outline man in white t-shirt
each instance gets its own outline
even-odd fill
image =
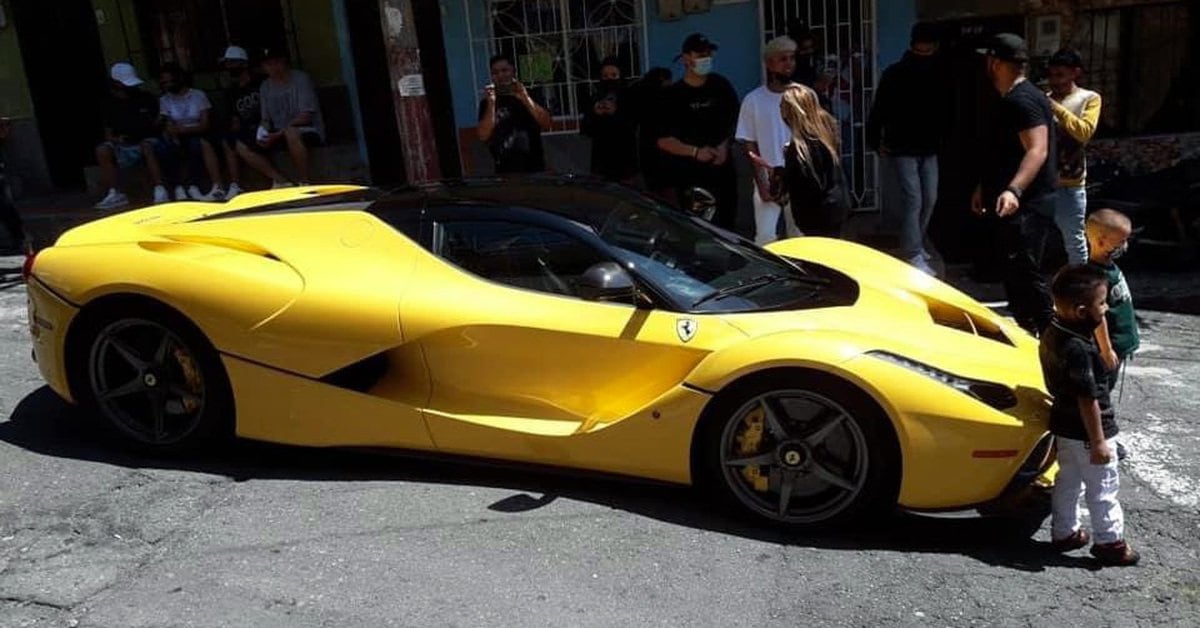
[[[796,42],[784,35],[770,41],[764,49],[763,57],[766,69],[767,82],[749,93],[742,101],[735,138],[742,142],[753,165],[754,174],[753,199],[755,214],[755,242],[762,246],[777,239],[779,216],[784,215],[787,235],[791,237],[802,235],[793,222],[790,212],[783,212],[779,203],[772,198],[769,180],[771,170],[784,165],[783,147],[791,140],[789,128],[782,118],[780,104],[783,91],[791,84],[795,68]]]
[[[176,200],[222,200],[224,196],[216,153],[209,139],[211,102],[202,90],[192,89],[183,70],[174,64],[168,64],[160,71],[160,85],[162,92],[159,103],[163,140],[159,145],[158,157],[165,176],[175,184]],[[201,167],[206,171],[212,186],[207,194],[200,192],[199,178]],[[186,176],[179,172],[184,158],[187,162]]]

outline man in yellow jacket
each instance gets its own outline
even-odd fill
[[[1077,52],[1064,48],[1050,58],[1048,73],[1051,107],[1056,120],[1059,183],[1055,209],[1055,222],[1061,232],[1069,264],[1081,264],[1089,260],[1084,225],[1087,203],[1085,183],[1086,175],[1086,147],[1095,133],[1101,114],[1101,97],[1098,93],[1079,87],[1077,81],[1082,72],[1082,60]]]

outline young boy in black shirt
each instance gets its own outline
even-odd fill
[[[1124,528],[1123,511],[1117,498],[1119,478],[1115,439],[1118,429],[1107,386],[1107,369],[1093,336],[1107,313],[1108,284],[1105,273],[1094,266],[1075,265],[1064,268],[1055,278],[1051,289],[1054,302],[1054,318],[1040,338],[1040,359],[1047,388],[1054,400],[1051,411],[1050,430],[1055,435],[1059,468],[1052,497],[1052,547],[1060,552],[1083,548],[1091,541],[1090,535],[1080,527],[1078,503],[1081,491],[1085,493],[1095,538],[1090,553],[1104,564],[1123,566],[1136,564],[1140,557],[1123,539]]]

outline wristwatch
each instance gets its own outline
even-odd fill
[[[1019,199],[1021,198],[1023,191],[1021,188],[1014,185],[1010,185],[1005,188],[1005,191],[1011,192],[1013,195]]]

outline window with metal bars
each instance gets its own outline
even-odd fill
[[[286,46],[289,39],[285,8],[290,12],[290,2],[278,0],[138,0],[134,5],[151,72],[168,63],[175,63],[192,73],[219,71],[219,60],[228,45],[239,45],[248,50],[253,57],[265,47]]]
[[[573,130],[599,76],[601,62],[608,57],[616,57],[625,78],[639,77],[642,71],[644,28],[643,4],[640,0],[462,0],[468,13],[487,11],[488,31],[473,40],[475,75],[480,82],[488,82],[489,69],[485,60],[494,54],[508,54],[515,61],[519,78],[556,118],[558,130]]]
[[[1080,81],[1083,86],[1100,93],[1103,99],[1098,136],[1118,136],[1195,131],[1200,131],[1200,101],[1194,75],[1189,72],[1188,63],[1190,26],[1196,21],[1187,2],[1179,1],[1076,13],[1070,45],[1078,50],[1084,62],[1085,75]]]
[[[763,42],[782,34],[798,39],[808,38],[812,40],[814,70],[812,84],[838,121],[841,131],[841,162],[849,182],[853,206],[857,209],[870,209],[878,206],[878,186],[877,155],[866,146],[865,123],[873,98],[876,79],[876,0],[761,0]]]

